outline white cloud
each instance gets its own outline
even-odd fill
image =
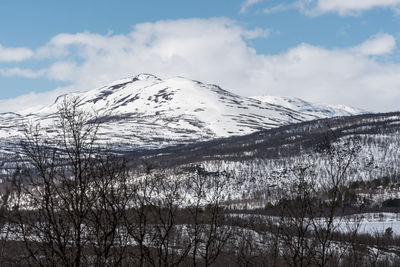
[[[187,19],[189,20],[163,21],[152,23],[146,23],[135,25],[133,31],[126,35],[111,35],[103,36],[89,33],[67,34],[60,34],[51,39],[49,43],[40,49],[38,54],[43,57],[55,58],[56,62],[48,68],[48,78],[73,83],[82,90],[98,86],[118,78],[143,72],[149,72],[165,77],[178,75],[218,82],[217,75],[229,75],[235,72],[241,77],[241,64],[249,59],[249,54],[255,54],[254,48],[248,47],[245,40],[269,36],[269,30],[259,29],[248,30],[227,19]],[[207,76],[211,73],[217,73],[211,78]],[[70,61],[73,57],[77,57],[77,61]]]
[[[0,69],[0,75],[7,77],[17,76],[27,78],[37,78],[45,75],[47,71],[45,70],[34,70],[30,69],[12,68],[7,68],[5,69]]]
[[[28,48],[23,47],[9,48],[4,47],[0,44],[0,61],[11,62],[16,62],[25,60],[32,57],[33,55],[33,51]]]
[[[264,14],[269,14],[276,13],[284,11],[291,9],[296,8],[296,3],[292,3],[294,4],[281,4],[274,6],[266,8],[263,11]]]
[[[245,31],[241,34],[247,39],[266,38],[270,35],[271,31],[268,29],[267,29],[255,28],[257,29],[246,31]]]
[[[296,96],[312,101],[349,105],[375,111],[397,110],[400,99],[400,63],[380,60],[381,56],[385,56],[397,47],[394,37],[383,33],[372,37],[359,45],[342,49],[329,49],[308,44],[299,45],[279,54],[271,55],[259,54],[248,44],[247,39],[266,36],[266,30],[248,30],[227,19],[187,19],[154,22],[135,25],[130,33],[125,35],[99,35],[86,32],[75,34],[61,34],[56,36],[40,49],[37,56],[48,58],[53,63],[42,70],[37,71],[50,79],[71,83],[71,87],[64,90],[88,90],[120,78],[146,72],[165,78],[176,76],[181,76],[209,83],[219,84],[226,89],[242,95],[277,95]],[[53,101],[54,92],[50,92],[47,99],[45,93],[36,98],[40,101]],[[30,97],[20,97],[18,104],[25,99],[31,104]],[[22,76],[28,76],[20,70],[15,70],[15,75],[20,71]]]
[[[396,42],[395,38],[391,35],[387,34],[379,34],[361,44],[357,46],[352,49],[356,52],[363,53],[361,54],[368,55],[383,55],[391,53],[396,47]]]
[[[400,73],[400,64],[390,63],[383,63],[362,53],[354,53],[353,48],[331,50],[306,44],[302,44],[279,55],[266,56],[264,70],[253,77],[253,81],[264,82],[269,88],[268,93],[279,95],[293,95],[317,102],[338,103],[349,105],[375,111],[387,111],[400,109],[397,103],[400,99],[400,81],[396,78]]]
[[[298,9],[303,13],[310,16],[319,16],[326,13],[336,13],[342,16],[352,15],[351,16],[357,15],[364,11],[375,8],[391,8],[396,14],[399,12],[400,4],[400,0],[297,0],[289,3],[285,3],[270,7],[264,9],[264,13],[267,14],[280,12],[292,9]]]
[[[354,12],[357,12],[366,10],[379,7],[380,8],[395,7],[400,5],[400,0],[318,0],[318,6],[317,4],[318,9],[324,12],[336,12],[342,15],[350,14]]]
[[[10,99],[0,100],[0,112],[18,111],[18,112],[27,110],[27,108],[40,107],[45,104],[51,103],[60,95],[70,92],[72,89],[67,87],[63,88],[60,87],[48,92],[39,93],[33,92],[19,96],[15,98]]]
[[[240,13],[242,13],[242,14],[247,12],[247,10],[249,7],[254,5],[263,1],[264,0],[245,0],[242,4],[241,6]]]

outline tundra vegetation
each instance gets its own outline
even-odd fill
[[[0,266],[236,266],[398,266],[400,262],[400,239],[389,226],[384,231],[360,232],[366,212],[397,211],[399,199],[386,199],[379,207],[374,205],[367,196],[374,190],[395,189],[399,186],[391,176],[367,180],[359,179],[359,172],[373,171],[374,161],[365,162],[358,157],[361,149],[360,141],[355,138],[337,139],[334,131],[329,131],[316,141],[313,149],[289,163],[290,159],[278,158],[281,164],[275,169],[261,157],[235,164],[236,168],[226,168],[226,164],[217,160],[165,165],[159,164],[150,157],[138,161],[113,152],[112,145],[99,142],[96,136],[102,120],[98,114],[79,109],[80,98],[66,98],[59,108],[59,117],[52,131],[43,131],[38,124],[28,126],[14,155],[5,155],[17,159],[3,176],[0,206]]]

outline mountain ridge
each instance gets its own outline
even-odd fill
[[[318,103],[309,102],[297,97],[268,96],[256,96],[250,97],[267,103],[272,103],[300,112],[312,115],[316,115],[320,118],[325,118],[339,116],[348,116],[362,114],[366,114],[370,113],[364,110],[343,105],[337,105]]]
[[[76,92],[59,96],[53,104],[36,109],[32,108],[21,114],[13,113],[6,113],[0,114],[0,138],[7,138],[16,139],[24,125],[29,121],[48,127],[56,120],[59,102],[66,97],[77,97],[81,99],[80,108],[84,110],[95,110],[101,114],[105,114],[102,119],[104,123],[99,133],[100,141],[105,142],[110,142],[117,145],[121,150],[129,150],[137,148],[158,148],[183,143],[187,143],[237,135],[246,135],[257,131],[310,120],[335,116],[334,108],[330,113],[304,112],[299,109],[291,109],[289,105],[281,105],[276,101],[265,102],[258,99],[240,96],[223,89],[219,85],[208,84],[180,77],[161,79],[151,74],[142,74],[114,81],[104,86],[83,92]]]

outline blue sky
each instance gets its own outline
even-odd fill
[[[0,1],[0,111],[16,111],[36,105],[50,103],[57,95],[71,91],[91,89],[120,78],[148,71],[163,78],[180,76],[221,85],[226,89],[242,95],[276,95],[300,97],[310,101],[349,105],[373,111],[386,111],[397,110],[400,99],[400,65],[398,43],[400,24],[400,0],[229,0],[199,1],[177,0],[118,1],[90,0],[82,1],[8,0]]]

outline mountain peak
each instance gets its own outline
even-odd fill
[[[162,80],[158,77],[154,75],[146,73],[142,73],[137,75],[134,77],[134,80],[139,80],[143,81],[152,80],[156,80],[160,81]]]
[[[180,77],[176,77],[163,80],[151,74],[142,73],[133,77],[118,80],[99,88],[84,92],[73,93],[65,96],[79,97],[83,100],[80,107],[84,110],[95,110],[104,115],[102,119],[103,123],[98,137],[104,142],[111,142],[122,149],[127,150],[139,147],[159,147],[202,140],[209,140],[214,138],[248,134],[261,130],[314,119],[338,116],[332,108],[322,108],[296,98],[282,98],[280,103],[276,97],[273,101],[262,101],[234,94],[218,86]],[[11,125],[20,125],[24,119],[39,122],[43,125],[49,125],[55,119],[58,105],[56,103],[38,110],[33,109],[26,117],[8,116],[0,114],[0,137],[18,135],[19,128]],[[348,112],[339,114],[352,115]]]

